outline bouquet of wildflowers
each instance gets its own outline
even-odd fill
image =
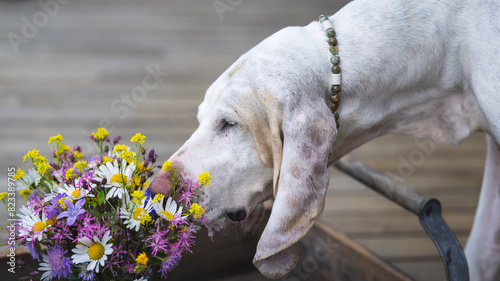
[[[38,271],[42,281],[54,279],[85,280],[147,280],[156,273],[165,279],[168,273],[177,266],[184,252],[189,251],[194,242],[194,233],[204,225],[204,210],[194,201],[199,191],[209,184],[211,178],[208,173],[201,173],[199,182],[182,181],[169,160],[161,166],[154,166],[157,156],[154,149],[148,150],[144,143],[145,137],[139,133],[131,138],[132,147],[118,143],[121,137],[110,140],[108,131],[100,127],[90,138],[96,145],[96,153],[86,158],[79,147],[71,148],[64,143],[61,135],[51,137],[48,143],[52,145],[52,163],[36,150],[28,151],[23,160],[31,164],[27,173],[18,168],[15,177],[17,184],[25,187],[19,193],[27,199],[26,205],[21,207],[18,222],[18,243],[26,247],[33,258],[40,261]],[[155,167],[169,172],[174,184],[174,194],[169,199],[162,195],[152,195],[148,188],[149,180],[154,174]]]

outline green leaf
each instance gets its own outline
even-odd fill
[[[105,199],[104,190],[101,190],[98,195],[98,199],[99,205],[103,205],[102,204]]]
[[[90,212],[93,216],[98,218],[102,216],[101,215],[97,210],[93,209],[91,209]]]
[[[97,218],[113,216],[115,214],[112,212],[100,213],[94,209],[90,210],[90,212],[93,216]]]

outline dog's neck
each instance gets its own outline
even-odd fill
[[[438,142],[457,143],[482,127],[483,116],[479,115],[478,107],[459,65],[461,35],[457,21],[462,13],[459,5],[455,8],[437,1],[420,1],[417,5],[413,0],[401,1],[388,0],[380,1],[359,0],[351,2],[337,13],[330,17],[337,33],[342,72],[342,88],[339,112],[340,116],[340,127],[330,162],[334,162],[355,148],[378,136],[389,133],[394,133],[419,138],[426,138]],[[320,32],[319,23],[312,23],[308,27]],[[326,44],[324,52],[328,52]]]

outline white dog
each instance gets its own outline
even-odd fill
[[[298,258],[297,242],[308,230],[323,210],[329,177],[327,167],[360,145],[383,134],[392,133],[456,144],[478,129],[487,132],[488,153],[484,180],[475,222],[466,249],[472,281],[498,280],[500,264],[500,101],[500,1],[460,0],[358,0],[350,3],[330,18],[336,31],[342,75],[339,128],[330,109],[330,88],[333,80],[327,36],[321,23],[315,21],[304,27],[288,27],[271,36],[242,56],[212,84],[199,108],[199,127],[190,138],[170,159],[186,178],[194,178],[203,171],[208,171],[214,179],[200,199],[210,223],[217,230],[223,231],[236,221],[257,217],[256,209],[265,199],[275,196],[272,213],[258,244],[254,264],[265,276],[277,278],[294,268]],[[169,177],[160,173],[151,185],[152,192],[169,194]]]

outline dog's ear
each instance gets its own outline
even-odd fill
[[[275,199],[270,218],[259,241],[253,263],[266,277],[275,278],[282,276],[295,267],[299,256],[297,242],[302,236],[304,236],[323,210],[329,178],[327,166],[330,150],[336,138],[336,131],[335,121],[326,104],[307,105],[307,110],[296,107],[292,110],[286,110],[282,125],[282,152],[274,155],[282,155],[282,159],[274,159],[275,178],[274,187],[274,195]]]

